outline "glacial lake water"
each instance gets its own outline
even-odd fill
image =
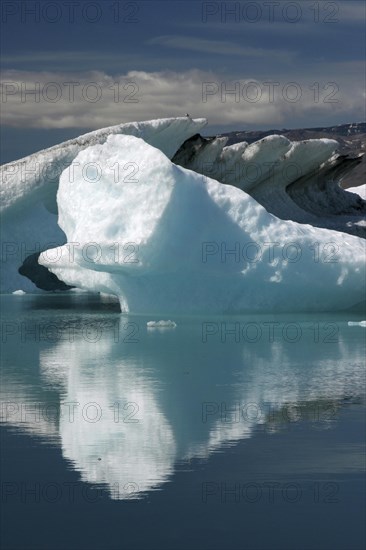
[[[2,296],[1,449],[1,549],[6,550],[67,550],[155,549],[362,550],[365,546],[365,327],[347,325],[361,320],[360,314],[267,315],[182,317],[120,315],[114,302],[86,294],[54,294],[44,295]],[[177,327],[147,328],[147,321],[173,319]]]

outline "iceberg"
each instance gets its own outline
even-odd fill
[[[177,324],[173,321],[169,320],[161,320],[159,321],[148,321],[147,324],[147,328],[150,329],[155,329],[155,328],[159,329],[164,328],[162,329],[169,328],[176,328]]]
[[[333,311],[356,307],[365,301],[365,240],[345,233],[280,219],[268,211],[245,191],[173,163],[162,150],[133,135],[108,134],[105,141],[81,150],[61,176],[57,194],[58,224],[68,243],[42,252],[38,261],[67,285],[118,296],[122,312],[137,313],[224,313],[256,311]],[[333,154],[335,145],[331,140],[318,140],[307,148],[296,146],[298,162],[311,172]],[[278,138],[266,142],[266,152],[276,143],[274,150],[277,157]],[[284,138],[279,140],[284,153],[290,146]],[[122,169],[127,166],[135,168],[126,175]],[[306,157],[305,150],[309,151],[315,159]]]
[[[186,140],[201,130],[208,122],[204,119],[192,119],[188,117],[181,117],[122,124],[94,131],[13,162],[0,166],[0,200],[2,252],[1,257],[1,292],[11,292],[20,289],[30,292],[37,291],[37,287],[45,290],[66,289],[45,269],[38,265],[37,260],[40,252],[66,242],[66,236],[57,224],[57,208],[56,197],[60,175],[72,162],[81,151],[93,145],[104,143],[109,135],[122,134],[138,136],[163,151],[168,157],[172,157]]]
[[[366,184],[364,184],[357,187],[348,188],[347,191],[358,195],[364,200],[366,201]]]
[[[350,171],[362,161],[363,154],[350,155],[337,153],[340,147],[337,141],[330,139],[311,139],[300,141],[292,141],[281,135],[270,135],[250,144],[246,142],[233,143],[227,147],[228,137],[206,138],[194,136],[185,142],[173,158],[173,162],[177,164],[213,178],[223,183],[233,185],[247,192],[270,212],[283,219],[353,234],[365,238],[366,232],[364,221],[366,214],[365,195],[352,189],[353,195],[341,188],[340,183]]]
[[[364,242],[352,236],[366,237],[364,188],[340,189],[339,180],[361,160],[339,155],[337,142],[328,138],[293,142],[280,135],[269,136],[250,144],[243,142],[227,146],[227,137],[203,138],[198,134],[208,121],[187,116],[119,125],[89,133],[1,167],[1,205],[2,225],[1,292],[59,290],[85,290],[118,296],[123,311],[158,313],[203,311],[294,310],[331,310],[351,307],[364,301],[363,274]]]

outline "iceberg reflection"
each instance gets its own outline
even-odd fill
[[[124,361],[111,360],[111,349],[109,341],[101,341],[94,346],[82,345],[80,341],[73,344],[62,343],[52,354],[52,359],[56,355],[70,366],[65,379],[65,393],[61,404],[60,431],[63,456],[72,462],[75,468],[80,471],[84,481],[107,484],[116,492],[128,498],[137,492],[145,492],[166,481],[173,469],[175,454],[175,443],[172,428],[161,410],[151,382],[138,372],[140,367]],[[41,356],[41,369],[45,376],[52,379],[52,365],[49,361],[49,355],[46,353]]]
[[[3,400],[8,408],[2,418],[6,423],[53,441],[61,447],[63,456],[80,474],[83,481],[107,486],[113,499],[137,498],[169,481],[179,461],[208,457],[212,453],[246,438],[253,437],[260,427],[273,431],[290,422],[313,419],[321,429],[328,427],[336,420],[337,409],[347,402],[362,399],[365,387],[363,349],[358,332],[363,328],[348,327],[346,320],[338,324],[337,340],[332,343],[315,340],[311,322],[301,322],[303,339],[296,342],[287,341],[275,331],[273,341],[263,340],[253,343],[214,339],[206,344],[201,341],[201,321],[180,321],[175,331],[148,331],[144,320],[138,318],[139,336],[135,343],[126,341],[126,322],[132,324],[131,318],[113,317],[113,322],[104,324],[99,338],[93,342],[82,337],[82,330],[73,331],[73,341],[66,337],[52,345],[44,346],[39,353],[40,377],[17,379],[7,370],[3,385]],[[38,417],[10,407],[9,403],[33,403],[41,401],[45,407]],[[42,394],[41,388],[47,388],[58,396],[59,414],[44,413],[51,397]]]

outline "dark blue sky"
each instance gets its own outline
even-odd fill
[[[364,120],[365,85],[364,81],[365,37],[365,2],[344,0],[336,2],[305,0],[294,2],[273,1],[233,2],[167,1],[50,1],[2,1],[2,163],[94,128],[130,121],[182,115],[188,111],[194,117],[208,117],[207,133],[237,129],[317,126]]]

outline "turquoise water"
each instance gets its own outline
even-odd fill
[[[329,549],[354,550],[364,548],[366,540],[363,522],[365,511],[365,327],[347,325],[361,318],[352,314],[213,317],[175,317],[176,328],[147,328],[147,322],[166,318],[121,315],[113,302],[89,294],[69,294],[2,296],[2,372],[1,376],[2,424],[2,536],[2,549],[261,549]]]

